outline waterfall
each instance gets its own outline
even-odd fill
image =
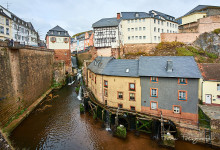
[[[68,85],[72,85],[75,81],[73,80],[73,76],[69,76],[68,79]]]
[[[110,112],[106,111],[106,129],[107,131],[111,131],[110,124],[110,118],[109,113]]]
[[[77,100],[82,100],[81,94],[82,96],[82,92],[81,85],[79,91],[77,98],[79,99]]]

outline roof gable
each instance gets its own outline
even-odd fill
[[[114,59],[113,57],[103,57],[97,56],[99,57],[95,57],[97,58],[91,63],[90,64],[88,67],[88,69],[89,69],[93,72],[98,74],[102,74],[103,73],[103,69],[104,69],[108,62]]]
[[[201,74],[204,80],[209,81],[220,81],[220,64],[214,63],[205,63],[201,64],[198,64],[199,68],[201,72]]]

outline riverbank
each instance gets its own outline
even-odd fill
[[[14,149],[11,145],[10,141],[8,139],[5,135],[6,134],[2,133],[1,129],[0,132],[0,150],[14,150]]]
[[[18,115],[18,118],[14,120],[7,126],[3,128],[3,130],[4,134],[8,137],[13,130],[27,117],[28,117],[31,112],[40,104],[49,93],[52,93],[50,92],[54,89],[51,88],[47,91],[39,98],[31,105],[27,108],[27,110],[23,112],[19,117]]]

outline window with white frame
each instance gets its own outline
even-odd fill
[[[154,23],[156,23],[156,19],[154,19]]]
[[[173,108],[173,112],[176,113],[180,113],[180,106],[174,106]]]
[[[143,39],[146,39],[146,36],[143,36]]]
[[[157,39],[155,35],[154,38],[155,42]]]
[[[217,84],[217,91],[220,91],[220,84]]]
[[[165,30],[161,29],[161,32],[164,33],[164,31]]]
[[[145,19],[143,19],[143,22],[145,22]]]
[[[133,21],[135,20],[131,20],[131,23],[135,22]]]
[[[138,36],[135,36],[135,40],[138,40]]]
[[[158,41],[160,41],[160,36],[158,36]]]
[[[9,19],[6,18],[6,25],[10,26],[9,25]]]
[[[128,31],[130,31],[130,28],[128,28]]]
[[[179,100],[186,100],[186,91],[179,91]]]
[[[134,40],[134,36],[132,36],[132,40]]]
[[[127,20],[127,23],[130,23],[130,20]]]
[[[160,28],[158,28],[158,32],[160,32]]]
[[[139,36],[139,39],[142,39],[142,36]]]
[[[0,33],[4,34],[4,27],[2,26],[0,26]]]
[[[129,93],[129,100],[131,101],[135,101],[135,93]]]
[[[134,30],[134,28],[131,28],[132,33]]]
[[[128,40],[130,40],[130,36],[128,36]]]
[[[142,27],[139,27],[139,31],[143,30],[142,29]]]
[[[6,28],[6,35],[9,35],[9,28]]]
[[[156,32],[156,27],[154,27],[154,32]]]
[[[135,31],[138,31],[138,28],[136,26]]]
[[[143,30],[146,30],[146,27],[143,27]]]
[[[156,110],[157,108],[157,102],[151,102],[151,108],[152,110]]]
[[[158,20],[158,24],[160,24],[160,20]]]

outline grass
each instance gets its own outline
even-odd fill
[[[213,31],[213,33],[218,34],[220,33],[220,28],[216,29]]]
[[[201,109],[200,107],[199,109],[199,113],[198,111],[199,117],[199,125],[202,127],[211,129],[209,128],[211,128],[210,123],[210,119]]]

